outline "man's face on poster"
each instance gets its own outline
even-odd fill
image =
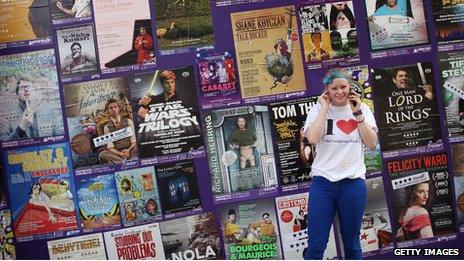
[[[20,80],[18,84],[18,92],[19,100],[24,101],[30,101],[32,97],[33,87],[32,83],[26,80]]]
[[[140,30],[140,35],[142,35],[146,34],[146,29],[143,27],[141,27]]]
[[[115,118],[118,116],[119,116],[119,105],[116,103],[112,103],[108,105],[108,112],[110,116],[110,117]]]
[[[319,47],[321,43],[321,34],[317,33],[316,33],[312,35],[312,41],[315,46]]]
[[[165,94],[170,95],[174,94],[176,90],[176,84],[175,79],[169,78],[171,79],[166,79],[163,84]]]
[[[246,125],[246,120],[244,118],[240,117],[238,118],[237,119],[237,125],[239,128],[240,129],[245,129]]]
[[[396,6],[397,4],[397,0],[387,0],[387,5],[392,8]]]
[[[81,52],[82,51],[80,46],[78,45],[73,45],[71,48],[72,53],[72,57],[75,58],[79,56],[80,56]]]
[[[408,76],[406,71],[401,70],[399,71],[398,71],[393,80],[395,84],[398,89],[406,89],[408,86],[408,80],[409,82]]]

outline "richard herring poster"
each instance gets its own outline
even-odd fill
[[[332,68],[344,68],[351,77],[350,86],[373,113],[378,127],[378,143],[374,150],[365,150],[367,197],[359,239],[364,258],[391,259],[413,254],[464,258],[464,4],[462,0],[0,0],[0,173],[0,259],[223,259],[276,259],[303,258],[310,236],[306,232],[308,207],[308,192],[312,185],[312,165],[318,158],[318,146],[311,145],[302,130],[306,117],[324,90],[323,76]],[[330,230],[324,259],[344,259],[344,245],[336,220]],[[414,211],[424,214],[419,221],[430,225],[420,233],[406,224]],[[416,195],[428,194],[420,202],[409,208],[405,202]],[[281,202],[299,202],[289,206]]]

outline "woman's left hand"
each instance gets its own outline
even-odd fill
[[[357,93],[352,90],[353,91],[350,91],[349,101],[350,107],[353,112],[356,112],[360,110],[361,104],[361,99],[359,97]]]

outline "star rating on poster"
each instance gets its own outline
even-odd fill
[[[293,238],[292,242],[287,243],[287,246],[294,251],[299,252],[303,250],[303,249],[307,247],[307,243],[308,235],[307,230],[301,230],[291,234]]]
[[[96,250],[92,251],[88,251],[80,253],[81,257],[82,258],[86,259],[90,259],[98,255],[98,251]],[[66,255],[59,257],[55,258],[58,260],[70,260],[75,259],[74,255],[68,254],[70,255]]]
[[[410,142],[406,142],[406,144],[405,142],[406,146],[411,146],[409,147],[414,146],[418,145],[418,141],[412,141]]]
[[[93,250],[93,251],[82,252],[81,255],[81,257],[87,258],[95,256],[99,253],[98,252],[97,250]]]
[[[372,37],[377,37],[381,35],[383,35],[387,33],[387,30],[384,26],[382,29],[372,34]]]
[[[424,182],[429,180],[429,177],[428,172],[423,172],[401,178],[396,179],[391,181],[393,189],[398,189],[410,186],[416,184],[421,183],[419,182]]]
[[[419,134],[419,132],[413,132],[404,134],[403,133],[403,137],[406,138],[414,138],[418,136]]]
[[[405,183],[409,183],[413,181],[414,180],[410,177],[407,178],[403,179],[402,179],[395,181],[394,180],[394,184],[398,186],[399,185],[401,185]]]

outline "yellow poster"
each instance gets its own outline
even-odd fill
[[[16,1],[0,1],[0,43],[7,43],[28,40],[33,40],[42,38],[46,38],[50,36],[51,23],[50,19],[49,2],[48,0],[18,0]]]
[[[237,55],[239,75],[242,94],[243,99],[270,95],[303,91],[306,89],[302,60],[301,48],[297,31],[297,25],[295,15],[295,8],[292,6],[281,7],[242,12],[232,13],[231,18],[234,39]]]

